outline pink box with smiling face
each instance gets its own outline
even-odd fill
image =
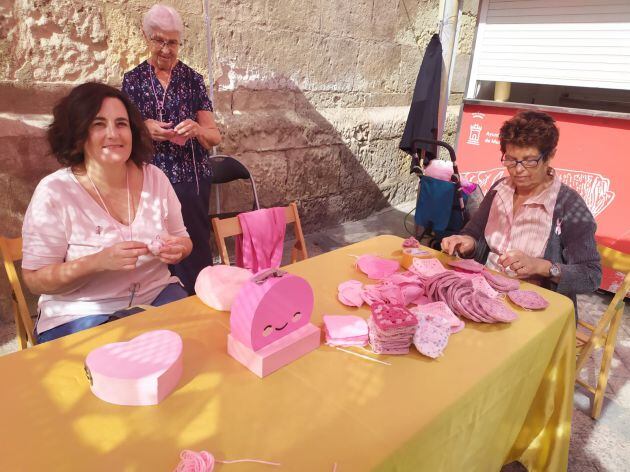
[[[310,323],[314,302],[313,290],[305,279],[277,269],[271,269],[259,273],[241,287],[233,303],[230,317],[231,333],[228,337],[228,353],[259,376],[263,377],[318,347],[320,343],[320,330]]]

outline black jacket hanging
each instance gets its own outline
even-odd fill
[[[411,155],[411,143],[414,138],[437,139],[438,116],[440,97],[442,65],[442,46],[438,35],[434,33],[426,49],[416,82],[411,106],[403,135],[400,142],[399,148]],[[427,144],[419,144],[418,148],[426,150],[428,160],[437,156],[437,146]]]

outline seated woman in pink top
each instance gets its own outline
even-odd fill
[[[23,226],[23,278],[31,292],[39,294],[39,315],[36,326],[39,342],[44,342],[125,316],[124,308],[141,304],[161,305],[187,296],[176,277],[171,276],[167,265],[178,263],[191,252],[192,244],[182,220],[180,204],[169,181],[162,171],[148,163],[152,155],[151,139],[139,112],[124,94],[104,84],[88,83],[75,88],[56,105],[53,111],[54,119],[48,130],[48,138],[53,154],[63,167],[45,178],[38,184],[26,213]]]
[[[508,176],[493,185],[476,212],[460,234],[442,239],[442,249],[449,254],[457,253],[464,257],[471,257],[495,270],[504,271],[510,275],[533,282],[566,295],[576,302],[576,294],[591,292],[598,288],[601,280],[601,266],[595,240],[596,223],[585,202],[577,192],[561,182],[550,165],[555,155],[560,133],[552,117],[539,111],[522,111],[504,123],[500,131],[501,163],[507,170]]]

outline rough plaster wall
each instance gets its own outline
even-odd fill
[[[387,204],[409,200],[415,194],[415,180],[408,176],[408,158],[397,150],[422,54],[436,26],[439,0],[299,0],[211,0],[215,113],[224,138],[218,152],[236,155],[250,167],[258,183],[262,204],[268,206],[297,200],[306,231],[345,220],[361,218]],[[73,85],[93,79],[119,86],[123,73],[147,57],[140,29],[141,16],[153,2],[142,0],[55,0],[0,0],[0,140],[3,152],[0,158],[0,234],[19,235],[22,216],[37,181],[57,166],[46,153],[45,123],[54,102]],[[202,1],[170,1],[181,13],[185,23],[184,44],[179,57],[207,77],[207,56]],[[246,208],[249,195],[244,185],[235,184],[221,193],[228,208]],[[449,134],[454,129],[453,110],[449,108]]]

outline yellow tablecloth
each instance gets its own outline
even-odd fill
[[[482,325],[470,322],[463,331],[452,336],[442,359],[431,360],[414,352],[405,356],[379,356],[392,365],[379,364],[324,346],[262,380],[227,355],[228,313],[214,312],[193,297],[122,320],[0,358],[0,450],[0,471],[173,471],[181,449],[208,450],[219,459],[258,458],[282,463],[281,468],[255,464],[217,465],[217,470],[236,472],[248,470],[331,471],[336,462],[338,471],[498,471],[503,463],[519,459],[533,471],[566,471],[574,375],[574,320],[572,304],[567,298],[535,287],[552,303],[548,310],[537,312],[519,311],[520,318],[511,325]],[[91,394],[82,364],[89,351],[105,343],[126,340],[148,330],[161,328],[174,330],[184,338],[184,373],[177,390],[156,407],[123,407],[105,403]],[[337,284],[351,278],[368,281],[353,269],[353,255],[371,253],[389,257],[398,255],[402,239],[383,235],[288,267],[289,271],[309,279],[317,295],[313,322],[320,325],[322,314],[369,313],[368,308],[354,309],[343,306],[336,299]]]

